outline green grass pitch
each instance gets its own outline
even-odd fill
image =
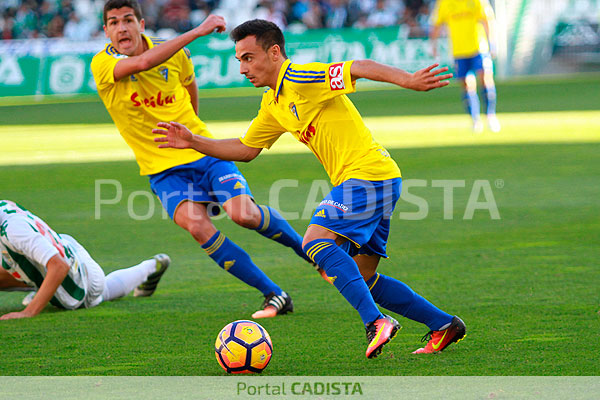
[[[259,322],[270,332],[274,347],[273,359],[263,375],[599,375],[600,371],[597,354],[600,304],[599,219],[600,127],[597,110],[600,88],[597,78],[499,85],[499,112],[569,111],[588,111],[586,124],[574,125],[563,143],[544,143],[539,138],[530,143],[472,143],[389,148],[407,179],[423,179],[425,187],[412,187],[409,192],[424,199],[430,208],[426,218],[412,221],[399,215],[417,211],[417,205],[402,199],[394,215],[388,250],[391,259],[382,261],[378,271],[396,277],[450,313],[460,315],[467,324],[468,338],[437,356],[412,356],[427,328],[415,322],[398,317],[404,328],[375,361],[364,358],[365,338],[358,314],[306,264],[290,251],[226,220],[215,221],[218,228],[248,251],[258,265],[295,299],[295,313]],[[1,165],[0,198],[10,198],[34,211],[58,231],[71,234],[83,244],[106,271],[131,265],[158,252],[168,252],[174,262],[153,297],[140,299],[128,297],[87,310],[65,312],[49,307],[35,319],[0,322],[2,375],[225,375],[214,358],[213,345],[219,330],[234,319],[248,319],[261,303],[262,297],[215,266],[188,234],[161,216],[157,201],[153,218],[138,221],[128,217],[127,200],[135,191],[149,191],[147,180],[139,176],[135,161],[122,161],[25,165]],[[285,211],[303,211],[312,182],[327,176],[311,154],[274,154],[240,165],[259,203],[268,203],[271,184],[278,179],[297,178],[300,186],[283,189],[279,206]],[[415,96],[403,91],[369,91],[353,96],[363,114],[370,117],[397,115],[392,104],[426,124],[431,113],[458,119],[461,111],[456,87],[443,92]],[[97,102],[0,107],[4,127],[0,134],[3,143],[9,143],[11,126],[22,125],[23,118],[11,119],[17,108],[39,122],[64,124],[82,108],[102,109]],[[473,219],[463,219],[473,185],[476,180],[488,180],[501,218],[494,221],[487,210],[476,210]],[[101,219],[94,220],[94,180],[115,178],[123,185],[123,198],[118,204],[103,206]],[[432,180],[465,180],[465,188],[454,188],[453,219],[444,219],[442,188],[432,186]],[[216,99],[205,100],[215,110],[243,103],[239,115],[251,118],[259,102],[256,98]],[[20,309],[21,293],[0,293],[0,314]],[[148,211],[148,199],[138,195],[131,203],[139,216]],[[557,112],[553,118],[540,119],[541,129],[550,129],[566,117]],[[308,221],[298,218],[289,222],[302,234]],[[99,117],[92,123],[108,122]],[[413,103],[422,98],[421,108]]]

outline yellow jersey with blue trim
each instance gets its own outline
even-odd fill
[[[255,148],[269,148],[284,132],[290,132],[297,140],[306,145],[323,165],[332,183],[335,187],[350,178],[377,181],[401,177],[400,170],[385,148],[375,141],[358,111],[346,94],[355,92],[355,82],[351,80],[350,68],[353,62],[293,64],[287,59],[282,66],[278,76],[276,90],[268,89],[263,95],[260,110],[248,129],[240,139],[243,144]]]
[[[196,114],[191,103],[190,95],[185,87],[193,82],[195,77],[193,64],[188,49],[182,49],[165,62],[145,71],[128,76],[118,81],[114,81],[114,68],[120,60],[128,56],[119,54],[112,44],[107,44],[105,48],[93,57],[91,67],[98,93],[122,136],[134,153],[142,175],[149,175],[161,172],[172,167],[199,160],[203,155],[191,149],[160,149],[154,141],[153,130],[160,121],[176,121],[184,124],[196,134],[212,137],[205,125]],[[142,36],[150,49],[164,40]]]
[[[435,26],[445,24],[447,27],[452,48],[454,58],[469,58],[475,56],[480,53],[484,54],[489,52],[489,45],[487,36],[482,21],[489,21],[493,16],[493,9],[487,0],[438,0],[435,6],[432,16],[432,22]]]

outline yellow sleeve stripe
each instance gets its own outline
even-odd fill
[[[263,232],[267,230],[270,224],[270,213],[267,207],[262,205],[258,205],[263,212],[263,222],[261,226],[259,227],[258,232]]]
[[[205,249],[208,255],[211,255],[219,249],[223,243],[225,239],[225,237],[221,232],[218,237],[212,245]]]
[[[378,273],[375,274],[377,275],[375,280],[372,285],[369,286],[369,290],[371,290],[377,283],[380,276],[380,274]]]
[[[314,256],[319,252],[325,248],[330,246],[333,244],[326,242],[321,242],[312,246],[306,253],[309,258],[314,262]]]

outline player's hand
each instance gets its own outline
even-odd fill
[[[436,63],[413,73],[409,81],[405,87],[417,91],[427,91],[449,85],[448,79],[452,78],[452,73],[443,74],[448,71],[448,67],[436,68],[440,65]]]
[[[198,27],[194,28],[199,37],[204,36],[216,31],[216,32],[221,33],[225,31],[226,27],[226,23],[224,18],[220,16],[210,14]]]
[[[14,312],[8,313],[0,317],[0,320],[7,320],[14,319],[29,318],[35,316],[25,311],[20,311],[22,312]]]
[[[157,126],[165,129],[153,129],[152,133],[163,136],[153,138],[155,142],[160,143],[159,148],[173,148],[180,149],[191,148],[194,136],[190,130],[185,126],[176,122],[159,122]]]

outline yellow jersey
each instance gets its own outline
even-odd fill
[[[323,165],[333,185],[336,186],[351,178],[376,181],[394,178],[401,176],[398,166],[385,149],[374,140],[371,133],[364,123],[358,111],[346,94],[355,91],[355,83],[351,79],[350,69],[352,61],[327,64],[322,63],[294,64],[287,59],[282,66],[278,76],[276,90],[269,89],[263,95],[260,110],[247,131],[240,139],[243,144],[256,148],[269,148],[284,132],[289,132],[299,141],[305,144]]]
[[[122,136],[134,153],[142,176],[158,173],[175,166],[185,164],[199,159],[205,155],[190,149],[181,150],[168,148],[160,150],[154,140],[153,130],[159,121],[176,121],[184,124],[196,134],[212,137],[205,125],[197,116],[190,101],[190,96],[185,86],[193,82],[195,75],[189,52],[186,48],[179,51],[167,61],[149,70],[134,74],[115,82],[113,73],[117,62],[127,56],[119,54],[111,44],[107,44],[105,48],[93,57],[91,67],[99,95]],[[150,49],[164,41],[143,36]]]
[[[469,58],[475,56],[480,53],[484,54],[489,52],[489,45],[487,36],[482,21],[487,21],[493,17],[493,11],[488,0],[437,0],[434,11],[432,15],[432,21],[433,25],[447,25],[454,58]]]

